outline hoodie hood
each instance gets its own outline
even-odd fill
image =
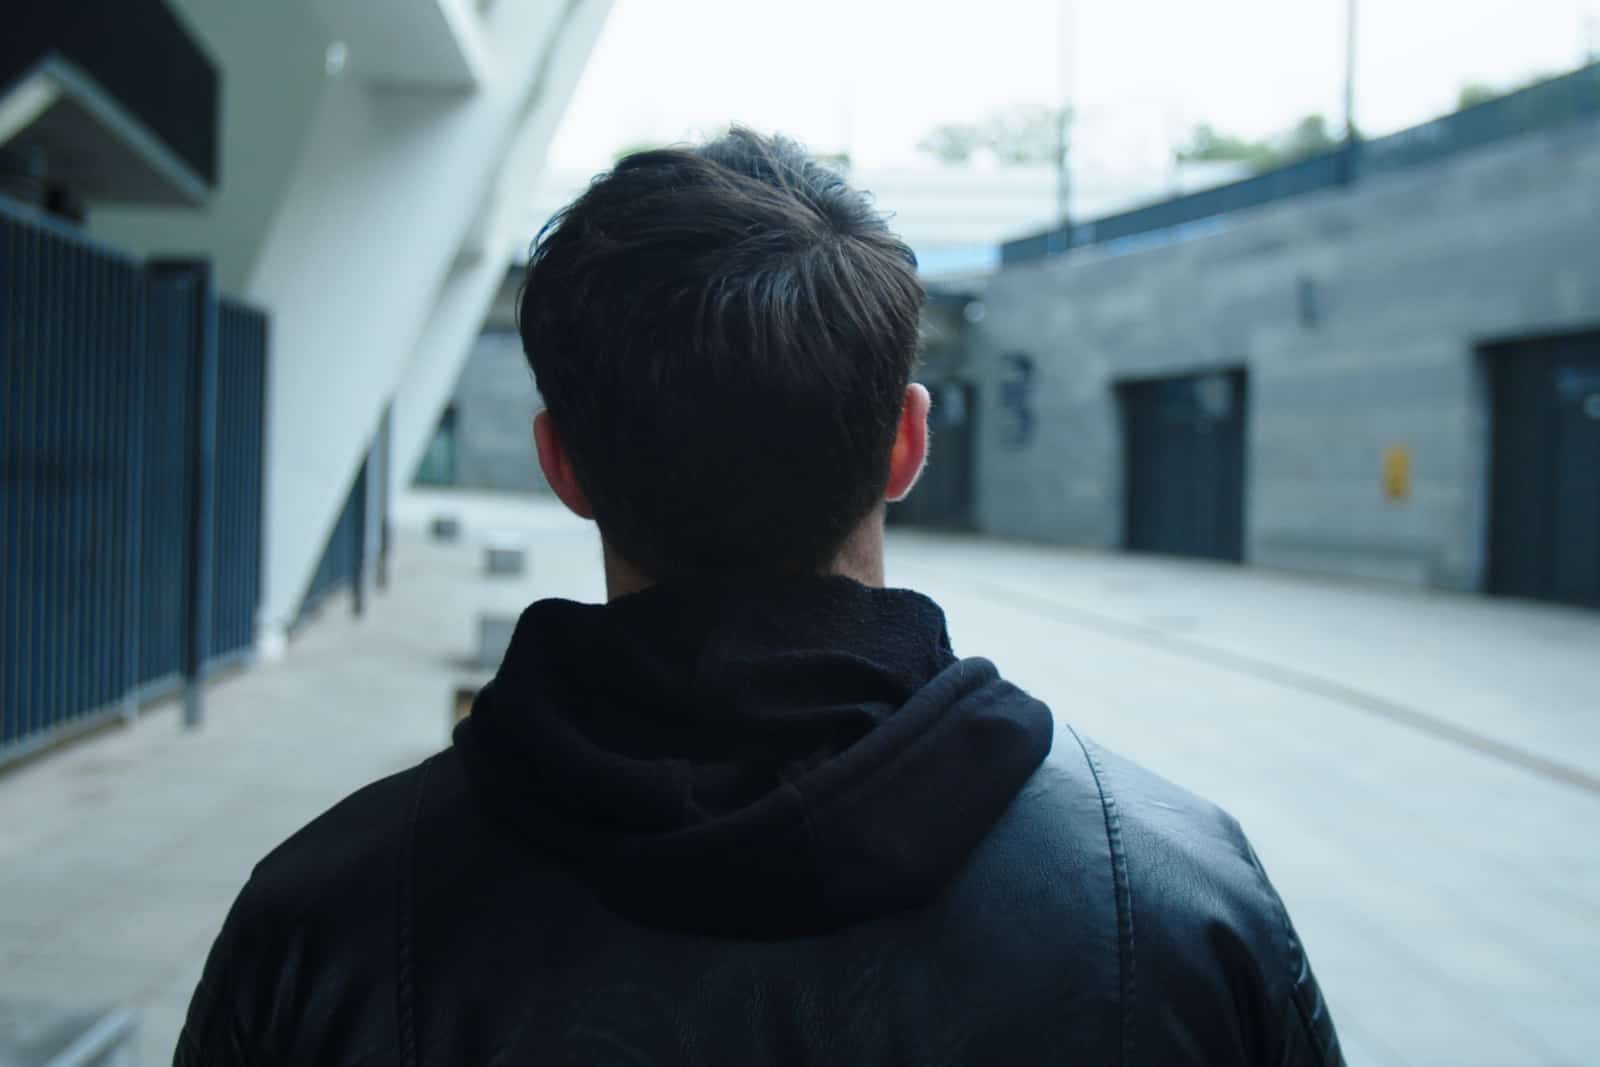
[[[823,931],[923,904],[948,882],[1049,752],[1053,724],[1048,708],[1000,678],[990,662],[953,656],[940,608],[922,595],[831,577],[781,580],[755,586],[660,586],[599,606],[550,599],[532,604],[520,618],[504,662],[455,733],[455,745],[478,799],[536,846],[564,858],[608,906],[639,922],[672,929],[744,937],[787,937]]]

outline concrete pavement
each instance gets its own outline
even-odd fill
[[[896,533],[891,548],[889,580],[928,591],[946,606],[958,652],[987,655],[1082,731],[1227,806],[1244,824],[1291,907],[1355,1064],[1589,1064],[1600,1041],[1600,834],[1600,616],[1554,608],[1312,580],[1234,568],[1096,555],[967,539]],[[252,863],[304,821],[368,780],[410,764],[445,743],[448,699],[474,644],[479,612],[512,613],[535,596],[599,597],[603,586],[590,532],[543,504],[432,494],[400,501],[402,526],[416,526],[441,507],[464,514],[464,541],[444,547],[402,530],[390,587],[357,622],[336,601],[293,642],[286,658],[217,681],[204,730],[183,734],[174,709],[163,709],[0,776],[0,999],[74,1004],[123,1002],[140,1010],[145,1064],[166,1062],[210,940]],[[512,580],[483,577],[478,539],[493,530],[517,529],[530,546],[530,572]]]
[[[947,608],[958,651],[982,650],[1077,728],[1230,809],[1243,823],[1296,918],[1355,1064],[1590,1064],[1600,1043],[1600,837],[1600,793],[1590,784],[1600,726],[1600,618],[1582,612],[1356,584],[1338,584],[1235,568],[913,536],[897,542],[890,581],[932,591]]]

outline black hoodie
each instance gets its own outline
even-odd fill
[[[990,663],[953,657],[938,608],[922,596],[834,579],[801,579],[741,587],[661,587],[602,606],[542,601],[524,613],[504,664],[447,751],[354,793],[258,864],[214,945],[179,1044],[176,1063],[482,1067],[495,1064],[1232,1064],[1327,1067],[1340,1063],[1337,1039],[1292,924],[1235,821],[1208,804],[1059,727],[1044,706],[999,678]]]
[[[989,661],[954,657],[940,608],[919,593],[867,587],[846,578],[806,578],[736,586],[657,587],[599,606],[550,599],[530,606],[519,622],[503,664],[454,738],[475,792],[534,845],[569,860],[606,904],[649,925],[750,937],[784,937],[830,929],[925,902],[947,882],[1043,760],[1051,745],[1052,721],[1048,708],[999,678]]]

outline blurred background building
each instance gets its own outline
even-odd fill
[[[1567,73],[1466,81],[1455,75],[1486,64],[1503,74],[1560,52],[1523,19],[1515,64],[1497,54],[1492,17],[1461,40],[1454,70],[1456,99],[1442,114],[1435,79],[1395,82],[1386,65],[1362,92],[1355,4],[1328,4],[1308,29],[1252,9],[1303,62],[1188,24],[1169,10],[1161,33],[1110,66],[1094,41],[1128,35],[1132,19],[1067,3],[1016,2],[989,19],[928,23],[925,52],[874,53],[870,28],[895,41],[905,12],[885,4],[860,11],[860,35],[790,25],[836,62],[838,78],[797,85],[759,76],[761,48],[722,49],[717,72],[658,46],[673,20],[635,5],[606,38],[588,94],[567,114],[611,7],[605,0],[308,0],[275,6],[210,0],[31,2],[0,55],[0,185],[7,253],[7,632],[26,635],[7,658],[5,752],[138,706],[225,662],[281,652],[287,635],[331,593],[385,579],[392,504],[415,485],[539,494],[528,416],[539,404],[513,328],[520,264],[537,229],[621,152],[700,134],[697,107],[728,117],[730,77],[873,195],[917,254],[930,291],[922,375],[935,393],[936,451],[921,493],[892,512],[894,522],[1600,606],[1600,22],[1575,0],[1578,65]],[[895,65],[964,64],[997,84],[908,86]],[[712,40],[759,39],[759,17],[709,0]],[[1180,48],[1184,32],[1248,52],[1262,70],[1240,79],[1216,58]],[[631,78],[671,74],[674,112]],[[1277,77],[1282,103],[1262,110],[1260,87]],[[1199,109],[1230,106],[1241,130]]]
[[[1002,268],[974,295],[961,378],[976,384],[978,435],[969,512],[984,531],[1098,547],[1164,552],[1457,589],[1540,597],[1600,608],[1600,204],[1600,67],[1591,66],[1386,137],[1355,140],[1235,183],[1006,243]]]
[[[1004,170],[853,171],[916,250],[931,291],[922,376],[935,391],[935,456],[920,492],[893,512],[896,521],[1098,548],[1125,548],[1600,607],[1600,230],[1594,191],[1600,167],[1600,68],[1593,65],[1507,93],[1468,89],[1457,112],[1382,137],[1344,141],[1318,127],[1305,145],[1238,147],[1238,159],[1174,159],[1165,196],[1148,175],[1075,189],[1071,223],[1016,236],[1056,211],[1059,173],[1036,163]],[[515,267],[447,407],[419,479],[425,484],[541,492],[528,455],[527,412],[538,406],[514,330]],[[541,182],[536,217],[545,218],[582,190],[582,179]]]
[[[729,0],[22,0],[0,34],[0,772],[0,1052],[34,1020],[7,1007],[21,993],[136,1003],[164,1055],[222,909],[262,851],[344,791],[437,747],[452,703],[494,666],[517,610],[534,596],[599,596],[592,536],[545,505],[529,429],[539,401],[514,325],[523,262],[543,223],[627,150],[697,139],[734,120],[794,135],[868,191],[916,252],[928,292],[919,376],[934,394],[932,460],[915,494],[892,509],[895,567],[1018,665],[1020,680],[1105,739],[1235,808],[1296,900],[1356,1062],[1582,1063],[1593,1046],[1595,844],[1600,753],[1593,717],[1600,601],[1600,0],[1118,2],[835,0],[784,6]],[[67,739],[166,707],[198,726],[209,694],[224,712],[179,742],[126,730],[34,760]],[[132,1016],[108,1015],[89,1030],[121,1041]]]

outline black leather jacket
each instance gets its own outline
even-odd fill
[[[576,772],[560,794],[511,797],[494,774],[537,764],[527,723],[550,713],[521,699],[511,657],[540,661],[536,635],[556,665],[617,643],[559,611],[556,628],[526,616],[501,675],[452,749],[350,796],[259,864],[228,918],[197,989],[176,1064],[962,1064],[1339,1065],[1336,1034],[1290,919],[1236,822],[1216,808],[1061,727],[1051,744],[1047,713],[979,661],[954,661],[939,625],[923,669],[860,677],[861,647],[850,652],[849,685],[874,691],[873,713],[821,746],[834,756],[783,769],[781,790],[803,798],[794,839],[767,786],[745,788],[722,772],[704,779],[642,774],[638,746],[596,752],[543,732],[537,737]],[[725,738],[733,699],[707,693],[705,643],[695,637],[696,714]],[[770,662],[743,646],[716,678]],[[992,812],[976,779],[1012,782]],[[806,694],[842,730],[838,700]],[[535,670],[547,705],[562,687]],[[584,717],[608,715],[590,687]],[[787,713],[762,728],[785,736]],[[872,746],[906,723],[894,747]],[[678,684],[652,673],[651,693]],[[547,809],[532,823],[520,814],[529,804]],[[687,766],[675,732],[673,767]],[[808,752],[821,744],[810,719]]]

